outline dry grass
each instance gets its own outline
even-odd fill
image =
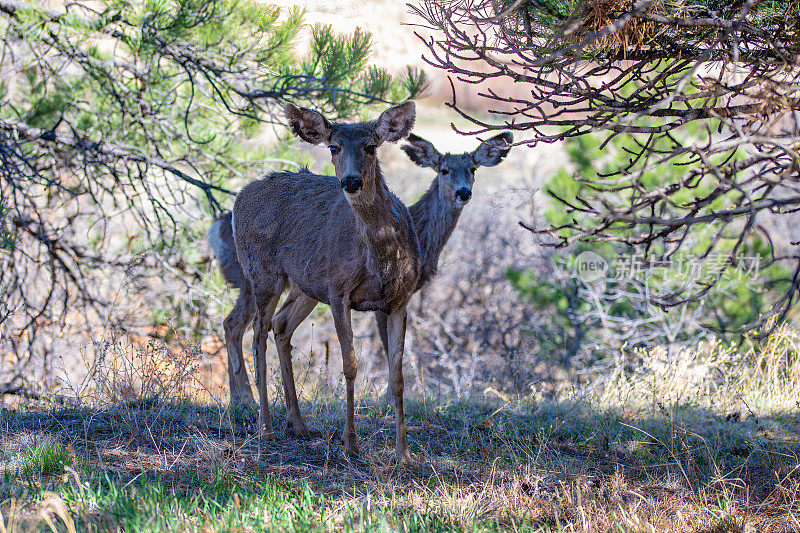
[[[33,521],[51,491],[59,496],[80,528],[118,525],[126,529],[169,529],[178,523],[188,530],[227,529],[233,519],[254,530],[265,524],[280,528],[301,520],[326,531],[341,528],[364,530],[383,520],[393,529],[417,520],[424,529],[526,529],[604,531],[616,528],[637,531],[715,531],[723,524],[757,524],[760,530],[792,530],[797,511],[797,426],[787,425],[784,435],[767,435],[752,421],[728,421],[700,409],[647,417],[596,410],[581,401],[534,405],[524,402],[499,406],[457,404],[444,407],[413,405],[409,419],[412,449],[420,461],[416,467],[400,471],[391,464],[393,428],[391,418],[365,401],[357,413],[364,456],[356,462],[343,459],[338,436],[343,419],[339,404],[305,405],[315,437],[300,442],[285,436],[269,444],[265,460],[255,461],[256,444],[248,433],[254,422],[254,412],[220,413],[216,408],[187,404],[142,408],[141,417],[150,419],[151,437],[124,433],[119,414],[111,410],[81,409],[6,413],[2,441],[7,444],[33,432],[70,440],[78,467],[67,475],[24,476],[7,469],[0,493],[4,515],[13,516],[13,502],[23,502]],[[190,516],[201,505],[214,508],[205,516]]]
[[[673,405],[691,405],[713,410],[719,414],[741,417],[796,412],[800,404],[800,332],[787,325],[782,325],[764,342],[746,337],[740,347],[735,343],[726,344],[714,339],[696,346],[680,347],[671,350],[660,348],[645,350],[634,350],[631,354],[622,353],[616,359],[599,400],[601,405],[612,406],[623,405],[633,410],[654,409],[660,404]]]
[[[571,393],[553,402],[495,394],[492,401],[410,402],[408,417],[411,450],[419,461],[411,468],[399,469],[392,462],[393,416],[369,399],[360,399],[356,418],[363,456],[354,462],[344,458],[339,437],[344,418],[342,404],[321,393],[302,407],[314,435],[305,441],[283,436],[266,444],[267,455],[258,462],[253,434],[256,412],[246,407],[232,412],[222,401],[200,404],[190,375],[158,361],[175,359],[176,353],[154,344],[136,364],[106,364],[101,385],[86,386],[95,396],[68,406],[28,404],[3,411],[0,420],[0,512],[3,531],[22,531],[51,524],[54,529],[197,530],[266,529],[341,530],[720,531],[791,531],[799,528],[800,444],[797,332],[784,327],[766,344],[749,343],[739,348],[715,343],[680,351],[668,359],[663,351],[621,356],[600,392]],[[34,455],[38,464],[59,465],[55,468],[30,469],[22,467]],[[284,411],[275,405],[276,426],[283,426]],[[144,376],[137,364],[164,377]]]

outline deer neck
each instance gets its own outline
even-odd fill
[[[420,273],[420,252],[417,237],[408,211],[402,203],[388,188],[382,175],[380,168],[376,163],[373,176],[365,176],[365,187],[362,193],[350,203],[356,215],[357,226],[362,239],[366,246],[366,265],[368,270],[380,279],[380,284],[388,299],[407,292],[410,297]]]
[[[447,241],[450,237],[457,223],[463,207],[455,204],[445,197],[439,186],[438,176],[420,200],[413,205],[409,209],[420,244],[422,259],[422,272],[418,285],[419,289],[436,274],[440,255]]]

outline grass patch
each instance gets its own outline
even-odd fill
[[[277,439],[260,443],[254,438],[257,410],[243,406],[231,411],[223,398],[207,405],[189,401],[186,394],[153,395],[64,407],[28,405],[3,412],[0,427],[0,508],[10,532],[53,525],[65,530],[207,531],[301,530],[306,531],[775,531],[794,530],[800,521],[800,369],[796,348],[800,339],[794,331],[782,330],[767,343],[737,347],[715,343],[679,351],[671,357],[657,351],[618,358],[600,389],[567,393],[556,400],[496,394],[494,402],[407,400],[409,445],[418,462],[406,469],[393,464],[394,415],[378,402],[359,398],[355,421],[363,455],[356,461],[345,458],[339,437],[344,423],[344,405],[323,395],[301,406],[312,437],[298,440],[282,433],[286,409],[279,403],[271,405]]]
[[[20,468],[23,475],[29,478],[36,476],[44,476],[63,473],[66,467],[71,467],[74,462],[74,458],[66,447],[57,441],[49,439],[38,440],[35,446],[29,447],[20,462]]]
[[[252,531],[273,530],[336,531],[463,531],[467,529],[443,507],[435,505],[422,509],[410,508],[400,500],[370,496],[358,496],[345,492],[335,495],[326,494],[307,482],[295,482],[274,477],[234,480],[222,478],[213,480],[187,479],[180,483],[170,476],[150,476],[142,471],[134,480],[107,474],[57,486],[55,493],[64,507],[73,511],[72,517],[77,530],[120,528],[129,531],[225,531],[236,530]],[[475,522],[483,529],[495,529],[497,521],[489,516]],[[41,501],[46,493],[40,492],[32,496],[32,501]],[[190,479],[191,473],[183,473]]]
[[[36,517],[45,501],[58,503],[78,530],[117,529],[144,531],[245,531],[297,529],[307,531],[610,531],[736,531],[751,523],[760,530],[788,526],[799,510],[800,426],[794,415],[732,420],[708,409],[683,405],[635,413],[623,408],[600,407],[585,399],[541,402],[519,399],[498,404],[409,402],[408,430],[417,465],[403,470],[392,464],[394,422],[377,404],[362,399],[356,418],[363,456],[354,462],[344,458],[338,437],[344,421],[340,403],[305,404],[303,410],[315,436],[301,441],[284,435],[262,445],[264,455],[259,462],[251,417],[219,407],[187,403],[142,405],[140,415],[149,422],[147,436],[115,421],[129,414],[95,408],[8,412],[2,442],[17,442],[34,431],[51,435],[25,453],[25,457],[48,457],[48,467],[30,470],[27,476],[6,467],[0,487],[0,509],[7,518],[15,501],[18,516]],[[52,476],[58,463],[61,472],[75,454],[86,468],[66,468],[66,476]],[[275,405],[275,427],[280,429],[285,412]],[[89,420],[93,438],[84,439]],[[60,442],[68,442],[76,451],[69,452]]]

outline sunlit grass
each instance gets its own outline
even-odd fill
[[[73,458],[67,448],[57,441],[45,439],[40,441],[33,447],[29,447],[25,452],[20,462],[21,473],[27,477],[48,475],[62,473],[66,467],[72,466],[74,462]]]

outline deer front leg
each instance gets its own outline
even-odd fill
[[[404,307],[399,311],[389,315],[387,320],[389,373],[390,373],[390,385],[393,395],[396,420],[396,454],[398,462],[408,464],[411,460],[410,454],[407,445],[403,402],[404,382],[402,366],[403,362],[404,344],[406,325],[406,311]]]
[[[296,393],[292,363],[292,353],[291,339],[295,330],[309,315],[316,305],[317,301],[300,292],[293,289],[287,302],[272,320],[272,327],[277,347],[281,370],[285,401],[287,410],[286,419],[287,427],[291,429],[296,437],[309,436],[309,430],[302,418]]]
[[[254,405],[255,403],[243,358],[242,339],[244,332],[253,317],[253,306],[252,297],[248,290],[241,289],[231,313],[224,320],[225,339],[227,351],[230,398],[232,405],[243,404]]]
[[[331,310],[333,315],[336,331],[339,338],[343,361],[343,371],[346,382],[347,406],[345,427],[343,433],[343,439],[346,456],[357,457],[360,452],[357,442],[354,421],[354,386],[357,373],[357,364],[353,344],[353,337],[351,321],[351,311],[349,305],[349,298],[338,300],[331,299]]]

